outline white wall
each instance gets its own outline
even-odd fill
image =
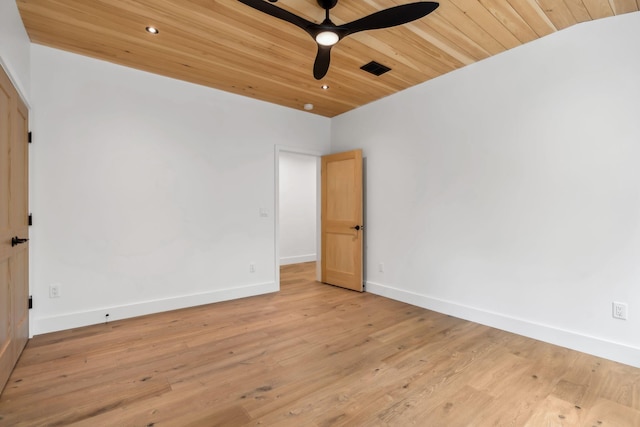
[[[29,103],[30,93],[30,41],[22,23],[16,3],[12,0],[0,0],[0,64],[9,75],[25,102]]]
[[[284,265],[312,261],[316,261],[316,215],[317,157],[308,155],[281,151],[279,155],[279,206],[280,224],[279,233],[280,255],[280,264]]]
[[[363,147],[367,163],[367,289],[373,292],[640,367],[640,119],[639,113],[640,87],[640,14],[636,13],[579,25],[460,70],[332,119],[332,151]],[[612,300],[629,304],[629,320],[612,319]],[[383,274],[377,270],[381,261],[386,268]]]
[[[274,147],[279,144],[326,152],[329,144],[329,120],[322,117],[40,46],[32,45],[33,120],[32,185],[34,224],[31,231],[32,285],[35,300],[33,332],[40,333],[104,321],[106,312],[114,319],[278,290],[275,280],[275,194]],[[49,284],[60,284],[62,297],[53,299],[48,297]],[[259,216],[262,207],[270,213],[267,218]],[[257,267],[253,274],[248,270],[251,262]]]

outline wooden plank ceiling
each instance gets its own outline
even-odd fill
[[[32,42],[195,83],[297,109],[309,102],[315,106],[311,113],[332,117],[475,62],[581,22],[638,11],[640,0],[441,0],[438,10],[422,19],[400,27],[358,33],[341,40],[333,49],[329,73],[319,82],[311,74],[317,46],[310,36],[299,28],[255,10],[235,0],[17,0],[22,19]],[[377,11],[416,0],[340,0],[330,14],[336,25],[352,21]],[[276,5],[314,22],[322,22],[325,13],[314,0],[279,0]],[[360,67],[372,60],[388,66],[393,70],[379,77],[362,71]],[[157,35],[148,34],[144,28],[151,25],[161,30]],[[320,89],[322,84],[329,85],[329,90]]]

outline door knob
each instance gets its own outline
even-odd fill
[[[20,238],[17,236],[13,236],[11,242],[12,247],[13,247],[19,244],[24,243],[30,239],[26,238]]]
[[[355,229],[357,231],[361,230],[359,229],[364,229],[364,226],[357,225],[353,227],[349,227],[352,229]]]

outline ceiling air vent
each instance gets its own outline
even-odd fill
[[[391,70],[390,68],[383,65],[374,61],[372,61],[360,67],[361,69],[374,75],[379,76]]]

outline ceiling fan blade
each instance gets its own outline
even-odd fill
[[[385,28],[401,25],[422,18],[435,10],[440,4],[436,2],[416,2],[403,5],[396,6],[372,14],[365,17],[340,26],[346,30],[347,34],[352,34],[361,31]]]
[[[318,25],[314,23],[276,6],[263,0],[237,0],[242,3],[267,14],[295,25],[306,31],[308,33],[313,36],[311,32]]]
[[[331,46],[325,46],[318,44],[318,50],[316,58],[314,64],[313,73],[316,80],[322,79],[326,74],[329,68],[330,62],[330,56]]]

